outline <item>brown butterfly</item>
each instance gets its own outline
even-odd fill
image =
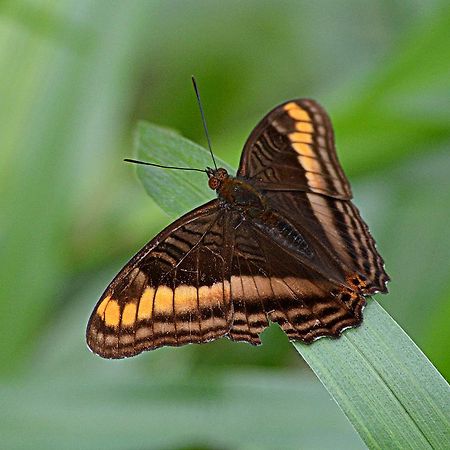
[[[222,168],[208,169],[209,187],[217,192],[217,198],[188,213],[167,227],[132,258],[108,286],[94,309],[87,327],[87,342],[92,351],[107,359],[128,357],[163,346],[179,346],[189,343],[203,343],[222,337],[260,345],[260,335],[271,321],[278,323],[290,339],[309,343],[322,336],[338,337],[343,330],[360,324],[366,295],[387,291],[386,284],[389,278],[367,227],[351,200],[352,195],[349,183],[337,159],[332,126],[326,113],[314,100],[300,99],[284,103],[269,112],[255,128],[245,144],[236,178]]]

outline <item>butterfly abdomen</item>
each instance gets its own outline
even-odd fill
[[[272,210],[268,209],[259,217],[253,218],[253,224],[266,235],[270,237],[281,246],[303,258],[305,257],[309,259],[314,258],[314,252],[311,246],[309,246],[305,238],[295,226]]]

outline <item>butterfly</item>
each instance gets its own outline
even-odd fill
[[[86,334],[88,345],[92,351],[105,358],[124,358],[164,346],[179,346],[189,343],[202,343],[223,337],[256,345],[261,343],[260,334],[273,322],[278,323],[290,339],[309,343],[323,336],[339,337],[343,330],[360,325],[366,296],[379,292],[387,293],[388,276],[369,230],[353,203],[350,185],[338,161],[331,122],[323,108],[312,99],[298,99],[281,104],[268,113],[251,133],[244,147],[236,177],[222,168],[206,169],[209,187],[217,192],[217,198],[189,212],[162,231],[132,258],[107,287],[90,317]]]

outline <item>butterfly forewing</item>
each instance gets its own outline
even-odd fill
[[[238,175],[252,179],[261,189],[278,190],[292,190],[309,191],[340,198],[348,199],[352,196],[349,183],[338,161],[335,149],[333,131],[330,120],[323,108],[314,101],[306,99],[299,99],[282,104],[267,114],[252,132],[244,147],[240,163]]]
[[[359,283],[365,294],[371,294],[378,291],[387,292],[386,285],[389,278],[384,269],[384,262],[375,247],[375,243],[357,209],[350,201],[352,195],[350,187],[337,158],[331,121],[324,109],[313,100],[300,99],[287,102],[277,107],[266,115],[251,134],[245,145],[238,174],[248,179],[263,191],[270,205],[307,233],[329,251],[331,258],[335,258],[348,274],[357,273],[361,278]]]
[[[180,218],[154,239],[135,256],[117,276],[103,294],[92,315],[87,330],[87,341],[93,351],[106,358],[121,358],[166,345],[177,346],[192,342],[205,342],[225,335],[229,330],[232,318],[232,308],[230,294],[230,247],[224,240],[227,233],[227,217],[219,207],[217,199]]]

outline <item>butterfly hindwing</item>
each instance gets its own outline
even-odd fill
[[[234,308],[233,325],[229,334],[230,339],[260,344],[259,334],[268,326],[269,320],[279,324],[291,340],[299,340],[310,342],[321,336],[337,337],[346,328],[358,325],[362,319],[362,309],[365,303],[364,297],[359,293],[328,279],[326,275],[313,269],[280,245],[271,233],[267,233],[249,223],[244,222],[236,230],[232,265],[231,292]],[[307,245],[314,246],[314,242]]]
[[[229,266],[230,250],[224,241],[227,230],[227,217],[218,206],[218,199],[213,201],[187,214],[172,224],[149,243],[127,264],[108,287],[94,310],[88,325],[87,334],[88,345],[95,353],[108,358],[122,358],[166,345],[177,346],[192,342],[205,342],[225,335],[230,328],[232,317]]]
[[[340,267],[345,268],[345,272],[350,275],[356,272],[361,278],[361,286],[365,295],[377,292],[387,292],[386,284],[389,278],[384,269],[384,262],[377,250],[373,239],[366,224],[361,217],[358,210],[352,202],[333,198],[314,193],[267,191],[266,196],[270,205],[291,221],[297,228],[307,230],[316,242],[328,250],[331,258],[338,262]]]
[[[335,147],[333,130],[329,117],[322,107],[313,100],[300,99],[287,102],[277,107],[267,114],[255,128],[246,142],[241,158],[238,175],[243,177],[252,179],[261,189],[280,190],[292,190],[309,191],[344,199],[350,199],[352,195],[349,183],[338,161]]]

